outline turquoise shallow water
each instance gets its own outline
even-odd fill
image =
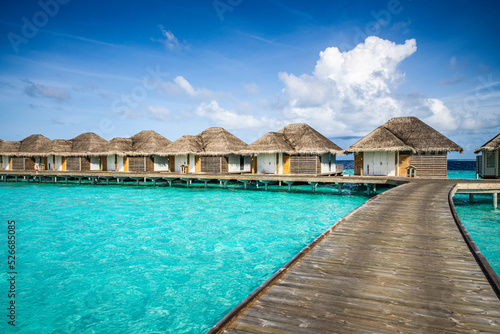
[[[486,195],[480,194],[474,194],[474,199],[470,203],[468,194],[456,194],[453,199],[455,206],[460,218],[475,242],[483,253],[494,270],[500,277],[500,210],[492,208],[492,198],[491,194]]]
[[[319,187],[315,194],[309,192],[310,186],[298,186],[298,192],[190,188],[177,187],[91,186],[9,183],[0,185],[1,221],[0,239],[6,240],[8,220],[15,219],[17,227],[17,327],[8,331],[23,333],[203,333],[311,241],[339,219],[369,199],[362,193],[355,195],[345,188],[343,196],[335,195],[336,188]],[[0,289],[2,310],[7,302],[6,266],[2,266]],[[6,242],[0,244],[2,257],[7,258],[7,246]],[[7,321],[0,321],[0,332],[5,332]],[[274,185],[271,189],[286,189]]]

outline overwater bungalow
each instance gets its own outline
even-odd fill
[[[325,174],[342,172],[341,167],[336,164],[336,158],[337,154],[343,154],[343,150],[333,142],[305,123],[291,124],[278,131],[278,133],[282,133],[286,139],[294,149],[294,153],[290,155],[290,174]],[[286,161],[286,155],[283,160]]]
[[[220,173],[245,172],[250,172],[250,157],[241,156],[240,151],[246,148],[248,145],[240,139],[221,127],[213,127],[205,130],[196,136],[203,150],[195,159],[195,172],[216,174]]]
[[[44,170],[54,167],[52,163],[48,161],[48,158],[52,144],[51,140],[44,136],[39,134],[34,134],[20,141],[20,145],[16,157],[12,157],[13,169],[24,170],[33,170],[37,169]]]
[[[203,150],[197,136],[185,135],[168,145],[161,153],[165,154],[169,156],[169,172],[187,172],[192,173],[201,171],[200,170],[200,158],[196,158]],[[198,171],[196,169],[196,162],[198,162]]]
[[[132,141],[132,151],[127,159],[128,163],[127,171],[134,172],[169,171],[169,158],[167,154],[162,153],[171,142],[171,141],[152,130],[146,130],[138,133],[130,138]]]
[[[342,149],[308,125],[303,123],[291,124],[286,126],[277,132],[270,132],[249,145],[246,149],[240,151],[240,154],[252,155],[252,173],[277,174],[308,174],[315,175],[337,173],[342,172],[341,167],[336,164],[336,155],[343,153]]]
[[[48,170],[63,171],[63,158],[71,154],[72,146],[72,141],[68,140],[60,139],[56,139],[51,142],[50,154],[48,157],[49,164],[48,168],[52,168]]]
[[[479,177],[484,178],[500,178],[500,134],[499,134],[493,138],[480,147],[473,152],[477,154],[481,153],[476,158],[476,170]]]
[[[66,157],[62,157],[62,170],[73,171],[98,171],[103,169],[102,167],[103,162],[98,155],[100,147],[107,142],[106,140],[94,133],[88,132],[90,133],[84,133],[72,139],[72,148],[70,153]]]
[[[132,152],[132,139],[128,138],[117,138],[110,139],[110,141],[106,142],[97,148],[95,153],[93,153],[93,157],[100,157],[100,169],[103,171],[128,171],[128,157]]]
[[[252,173],[265,174],[290,174],[290,155],[294,153],[294,149],[286,139],[283,133],[269,132],[249,145],[244,149],[239,152],[244,156],[251,156],[251,169]]]
[[[0,165],[1,169],[6,170],[24,170],[24,159],[17,157],[20,145],[20,141],[0,141]]]
[[[453,151],[464,152],[462,148],[439,132],[417,118],[413,117],[399,117],[391,119],[370,133],[348,148],[346,152],[355,154],[354,175],[406,176],[411,175],[425,177],[434,177],[447,178],[447,153]]]

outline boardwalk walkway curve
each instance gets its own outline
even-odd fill
[[[494,290],[470,251],[453,217],[447,197],[455,184],[448,181],[428,180],[405,184],[381,194],[352,213],[324,235],[267,282],[266,286],[250,296],[232,312],[211,329],[209,333],[457,333],[500,333],[500,302]]]

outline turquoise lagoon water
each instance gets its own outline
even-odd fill
[[[495,210],[492,205],[492,198],[491,194],[474,194],[474,200],[471,202],[468,194],[456,194],[453,199],[457,212],[460,218],[477,245],[497,274],[500,276],[500,209]]]
[[[274,191],[170,187],[103,186],[1,183],[0,188],[1,219],[3,223],[0,233],[3,260],[0,286],[1,332],[34,333],[204,333],[299,251],[335,222],[368,199],[360,189],[360,194],[345,188],[343,196],[337,196],[335,188],[319,187],[316,193],[310,193],[310,186],[293,187],[297,192]],[[6,315],[8,284],[6,280],[7,220],[16,220],[17,262],[16,295],[17,327],[7,326]]]

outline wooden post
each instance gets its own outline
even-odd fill
[[[342,194],[342,186],[343,184],[342,183],[338,183],[337,185],[338,189],[338,194]]]
[[[498,207],[498,195],[497,193],[493,193],[492,196],[493,201],[493,205],[494,209],[497,209]]]
[[[469,201],[472,202],[473,202],[474,197],[473,193],[469,193]]]

